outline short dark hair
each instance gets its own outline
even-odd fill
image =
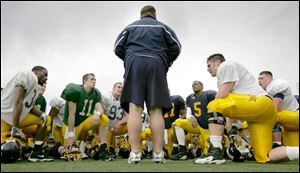
[[[87,81],[89,76],[91,76],[95,77],[96,76],[92,73],[89,73],[85,74],[82,78],[82,82],[83,86],[86,80]]]
[[[203,83],[201,81],[197,80],[196,80],[192,83],[196,82],[202,86],[203,86]]]
[[[263,74],[271,76],[273,79],[273,75],[272,72],[268,71],[263,71],[259,73],[259,75],[263,75]]]
[[[155,16],[156,11],[154,7],[150,5],[148,5],[144,6],[141,10],[140,15],[141,13],[141,17],[145,16],[146,15],[151,15],[151,16],[156,18],[156,14]]]
[[[117,85],[117,84],[121,84],[122,86],[122,82],[116,82],[113,86],[113,90]]]
[[[32,69],[33,72],[36,71],[48,70],[44,67],[42,66],[34,66]]]
[[[224,62],[225,60],[224,56],[222,54],[218,53],[214,54],[210,56],[207,58],[207,62],[210,61],[214,61],[219,60],[220,62]]]

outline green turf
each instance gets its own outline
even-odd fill
[[[57,160],[50,162],[42,162],[34,163],[26,161],[19,161],[13,164],[5,164],[1,163],[1,172],[68,172],[299,172],[299,161],[292,161],[276,163],[268,164],[259,164],[253,161],[248,161],[241,163],[235,163],[231,161],[227,161],[226,164],[216,165],[197,165],[192,162],[192,160],[180,161],[175,161],[169,160],[164,164],[156,164],[152,163],[150,159],[143,160],[142,164],[136,165],[130,165],[127,163],[127,159],[119,159],[119,158],[114,161],[110,162],[90,160],[85,160],[78,162],[70,162],[62,160]]]

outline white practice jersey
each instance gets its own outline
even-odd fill
[[[31,71],[21,71],[16,74],[3,89],[1,92],[1,119],[12,125],[13,111],[15,103],[16,97],[16,86],[22,86],[25,90],[25,97],[23,103],[23,108],[20,117],[19,122],[21,122],[26,116],[32,108],[38,96],[38,80],[36,75]]]
[[[266,89],[267,93],[273,97],[274,96],[279,93],[283,94],[284,96],[284,98],[282,104],[280,104],[279,109],[280,110],[290,110],[295,111],[298,109],[299,105],[296,99],[292,93],[292,91],[290,87],[286,81],[282,79],[273,79],[267,87]]]
[[[229,61],[225,61],[219,65],[216,76],[217,76],[218,84],[218,88],[223,84],[229,82],[234,82],[235,80],[235,85],[233,86],[232,93],[248,94],[255,95],[267,95],[267,94],[264,90],[258,83],[252,74],[244,67],[238,63],[236,62]]]
[[[115,99],[112,94],[112,92],[107,92],[102,94],[102,103],[104,107],[105,113],[109,118],[109,123],[108,127],[109,129],[113,127],[116,123],[122,119],[124,115],[123,110],[121,107],[120,102],[120,101]]]
[[[58,125],[56,126],[62,127],[64,112],[65,104],[65,100],[60,97],[54,97],[50,102],[50,106],[55,108],[60,111],[58,113],[53,119],[53,125]]]

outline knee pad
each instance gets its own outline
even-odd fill
[[[221,113],[215,112],[211,112],[207,114],[208,116],[208,124],[212,123],[216,124],[225,125],[225,120]]]

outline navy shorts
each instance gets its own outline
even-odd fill
[[[124,78],[123,89],[120,101],[121,103],[121,107],[127,112],[129,112],[129,103],[133,103],[142,107],[144,107],[144,102],[145,100],[148,111],[150,111],[150,108],[157,107],[162,108],[162,113],[165,114],[171,110],[171,102],[170,102],[168,85],[166,76],[166,72],[164,64],[161,58],[138,56],[133,55],[125,59],[125,71]]]

